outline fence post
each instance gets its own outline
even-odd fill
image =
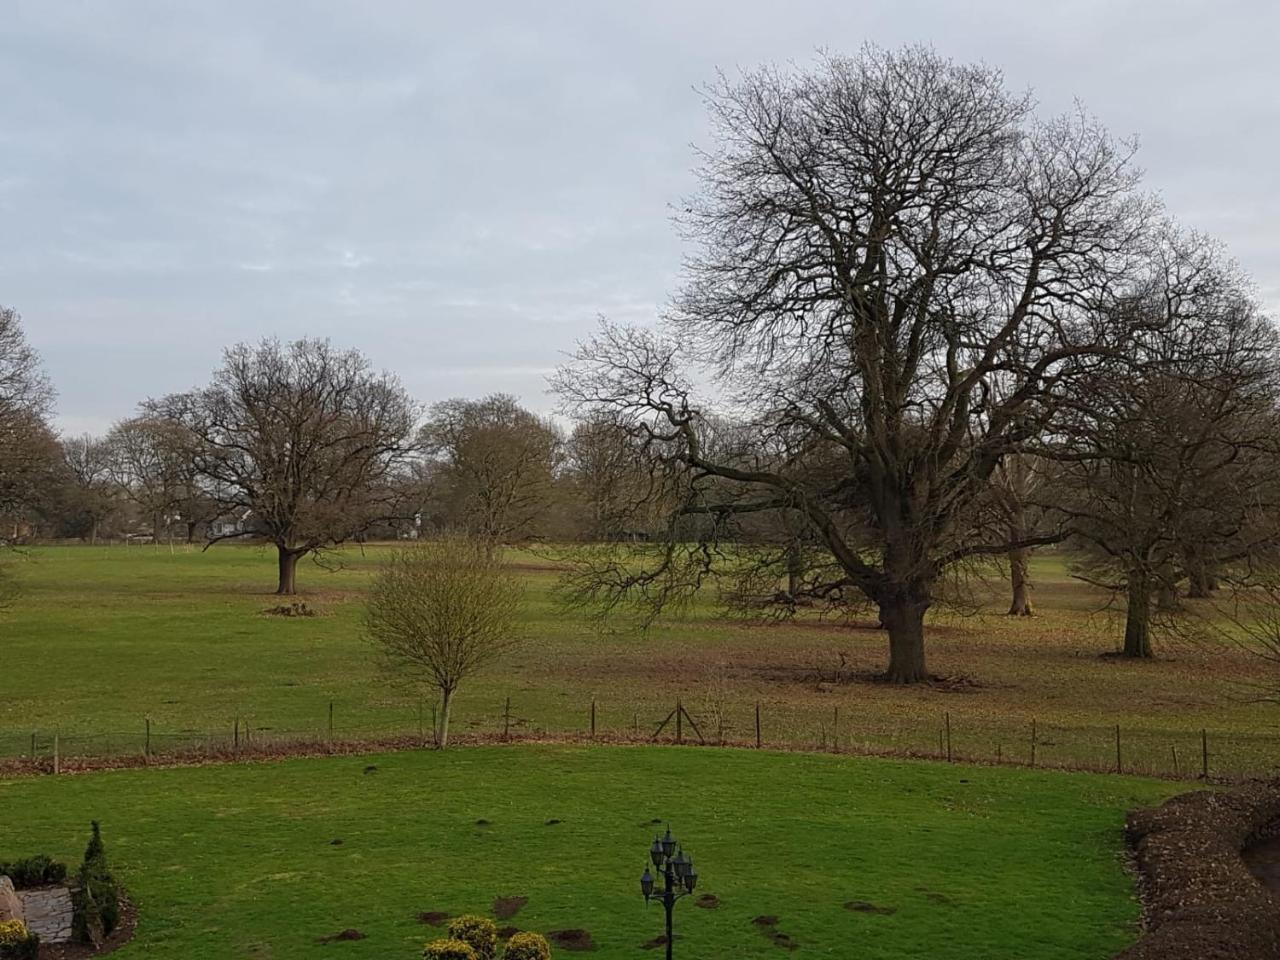
[[[761,730],[761,708],[758,700],[755,706],[755,734],[756,748],[760,750],[762,745]]]
[[[151,719],[148,715],[145,719],[145,734],[144,757],[148,765],[151,757]]]
[[[997,765],[1002,765],[1002,743],[998,742],[996,752],[996,761]]]
[[[1176,743],[1171,746],[1173,765],[1175,779],[1180,777],[1179,766],[1176,748]]]
[[[234,723],[233,743],[234,753],[237,757],[239,756],[240,740],[240,722],[238,717],[236,717]]]
[[[328,707],[328,739],[331,744],[334,736],[334,702],[330,700]]]
[[[596,736],[596,700],[593,698],[591,702],[590,713],[590,735],[593,740]]]
[[[509,740],[509,735],[510,719],[511,715],[510,710],[510,699],[509,695],[505,698],[504,711],[504,719],[503,736],[504,740]]]
[[[833,726],[833,752],[839,753],[839,709],[838,705],[834,707]]]
[[[953,759],[951,732],[951,727],[949,711],[944,713],[946,744],[946,758],[948,763],[951,763]]]
[[[1120,726],[1117,722],[1115,726],[1115,742],[1116,764],[1116,774],[1122,773],[1121,742],[1121,735]]]
[[[677,744],[682,744],[683,740],[682,735],[682,719],[683,711],[681,702],[678,698],[676,708],[676,720]]]
[[[30,755],[32,760],[34,761],[36,756],[37,740],[37,734],[34,730],[31,735],[31,744]]]
[[[53,744],[53,773],[56,775],[60,773],[60,736],[58,731],[55,730]]]
[[[1203,727],[1201,732],[1202,750],[1202,777],[1206,780],[1208,779],[1209,769],[1207,739],[1207,731]]]
[[[418,737],[419,746],[423,745],[425,741],[424,710],[424,705],[423,700],[420,696],[417,708],[417,715]]]
[[[1031,724],[1031,745],[1030,766],[1035,768],[1036,764],[1037,731],[1035,718],[1033,718]]]

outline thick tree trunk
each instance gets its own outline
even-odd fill
[[[1011,606],[1008,612],[1008,616],[1033,616],[1034,612],[1030,593],[1031,583],[1029,573],[1030,550],[1025,548],[1010,551],[1009,556],[1012,592]]]
[[[296,594],[296,571],[297,563],[300,553],[287,547],[278,545],[278,587],[276,593],[280,595],[291,596]]]
[[[794,600],[797,596],[803,579],[803,563],[800,549],[798,544],[794,542],[788,546],[787,554],[788,596]]]
[[[451,689],[446,688],[441,691],[442,697],[440,720],[437,735],[437,747],[442,750],[447,748],[450,716],[453,693]]]
[[[1210,597],[1212,592],[1217,589],[1217,583],[1210,571],[1208,565],[1198,560],[1188,563],[1188,597],[1198,599],[1206,599]]]
[[[905,684],[924,682],[927,678],[924,647],[924,616],[929,603],[905,599],[896,599],[880,604],[881,621],[889,634],[890,659],[886,677],[890,682]]]
[[[1150,640],[1151,585],[1149,575],[1144,571],[1133,571],[1129,576],[1127,590],[1127,607],[1123,656],[1131,658],[1149,658],[1153,657]]]

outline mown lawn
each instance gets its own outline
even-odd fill
[[[1266,773],[1276,766],[1280,710],[1252,700],[1261,664],[1240,650],[1208,642],[1157,641],[1160,659],[1143,664],[1101,657],[1116,648],[1121,629],[1098,593],[1068,578],[1062,560],[1046,555],[1034,567],[1040,616],[1030,620],[1005,618],[1005,585],[997,580],[987,586],[978,616],[933,615],[928,636],[929,667],[948,682],[906,690],[865,681],[885,663],[885,636],[868,624],[744,622],[720,618],[712,595],[642,635],[624,623],[604,627],[554,601],[555,570],[545,556],[509,553],[526,586],[523,649],[460,691],[454,731],[496,732],[508,696],[517,732],[585,731],[595,698],[600,732],[651,731],[680,696],[711,739],[753,740],[755,703],[761,703],[766,744],[937,752],[946,715],[950,715],[956,755],[1028,761],[1032,720],[1037,724],[1037,763],[1114,764],[1114,724],[1122,725],[1124,770],[1163,773],[1200,771],[1200,729],[1208,728],[1213,773]],[[155,748],[230,737],[237,722],[257,734],[325,734],[332,701],[336,737],[415,732],[421,715],[430,726],[429,702],[380,675],[360,634],[361,593],[385,548],[342,550],[337,571],[304,563],[298,574],[302,598],[321,613],[311,619],[286,619],[263,614],[273,604],[274,557],[261,547],[227,545],[208,551],[163,546],[34,548],[13,565],[26,593],[0,621],[0,757],[29,752],[32,734],[46,755],[58,730],[63,752],[141,751],[146,717],[151,717]]]
[[[796,956],[846,958],[1101,960],[1134,938],[1138,910],[1120,852],[1124,810],[1157,802],[1177,788],[1139,779],[802,754],[661,747],[561,747],[524,745],[172,769],[152,769],[0,781],[0,859],[44,851],[75,862],[82,851],[91,817],[101,820],[110,856],[142,911],[136,940],[117,956],[167,958],[414,957],[436,930],[414,919],[424,911],[487,913],[496,896],[526,896],[529,904],[509,923],[528,930],[587,929],[602,960],[650,955],[640,945],[661,933],[661,911],[641,900],[637,883],[657,821],[667,822],[693,855],[702,879],[698,892],[718,896],[719,908],[677,905],[678,954],[691,960],[786,956],[751,921],[768,914],[799,946]],[[317,940],[349,927],[368,938],[320,946]],[[850,912],[849,900],[886,908],[885,913]]]

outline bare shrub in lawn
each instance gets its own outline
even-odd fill
[[[441,706],[435,740],[441,749],[447,746],[450,709],[458,684],[509,650],[516,641],[514,631],[521,595],[520,583],[504,571],[498,559],[479,542],[460,536],[449,536],[395,552],[374,580],[367,603],[365,624],[367,637],[377,647],[389,672],[414,684],[433,687],[439,693]]]

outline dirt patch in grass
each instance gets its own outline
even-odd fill
[[[575,928],[548,932],[547,937],[553,944],[567,951],[573,952],[594,951],[596,947],[591,935],[587,930]]]
[[[500,920],[507,920],[513,918],[528,903],[528,896],[515,896],[499,897],[494,900],[492,906],[493,915]]]
[[[353,941],[365,940],[366,936],[363,932],[353,928],[347,928],[337,933],[330,935],[318,938],[316,942],[323,945],[334,942]]]
[[[793,952],[799,948],[799,943],[789,935],[775,929],[780,918],[770,915],[762,915],[753,918],[752,923],[759,931],[763,935],[777,947]]]
[[[858,900],[854,900],[844,903],[844,908],[849,911],[863,913],[881,915],[892,915],[897,912],[897,908],[892,906],[887,906],[877,905],[870,902]]]
[[[497,934],[501,940],[508,940],[517,933],[521,932],[520,928],[513,926],[505,926],[498,929]]]
[[[316,609],[303,601],[274,606],[264,609],[263,614],[267,616],[278,617],[313,617],[317,615]]]
[[[695,899],[695,905],[705,909],[714,909],[720,907],[720,900],[714,894],[704,894]]]
[[[945,894],[922,887],[914,888],[929,900],[934,903],[953,907],[957,905],[955,901]]]
[[[426,911],[418,914],[417,919],[420,923],[438,927],[443,926],[451,917],[451,913],[443,911]]]
[[[657,949],[665,946],[667,942],[666,934],[655,937],[641,944],[641,949],[650,950]],[[673,941],[680,938],[678,935],[673,935]]]

